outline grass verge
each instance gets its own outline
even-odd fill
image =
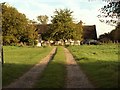
[[[64,52],[63,49],[63,47],[58,47],[56,54],[51,62],[49,63],[47,67],[43,72],[43,74],[39,77],[38,81],[35,85],[36,88],[63,88],[65,83],[66,70],[65,67],[65,56],[63,52]]]
[[[120,66],[120,61],[118,61],[118,56],[119,54],[118,49],[118,45],[112,44],[110,45],[91,45],[75,46],[69,46],[68,48],[71,52],[80,66],[86,74],[90,80],[96,87],[101,88],[117,88],[118,86],[118,79],[120,71],[118,67],[119,64]]]
[[[5,86],[9,84],[22,75],[27,71],[34,65],[37,63],[49,53],[52,49],[52,47],[50,48],[51,47],[46,47],[42,48],[44,47],[39,48],[35,47],[37,48],[29,47],[25,47],[9,46],[5,46],[3,47],[4,49],[4,57],[5,63],[2,69],[2,85]]]

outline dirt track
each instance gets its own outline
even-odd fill
[[[48,63],[52,58],[56,52],[56,48],[54,48],[47,56],[32,68],[22,76],[14,82],[9,85],[5,87],[2,88],[32,88],[34,84],[37,80],[38,76],[40,76],[43,70],[44,70]]]
[[[66,57],[67,65],[66,67],[67,71],[66,86],[66,88],[95,88],[93,86],[88,80],[86,76],[82,71],[78,65],[77,64],[71,53],[65,48],[64,49]]]
[[[94,87],[88,80],[86,76],[82,71],[78,65],[77,64],[71,53],[67,50],[69,49],[64,48],[64,52],[66,57],[66,66],[67,74],[66,79],[65,83],[66,81],[66,87],[64,88],[94,88]],[[5,87],[2,88],[32,88],[35,83],[36,83],[38,76],[39,76],[43,73],[42,72],[45,68],[45,66],[46,68],[49,61],[50,61],[55,54],[56,52],[56,48],[54,48],[48,55],[37,64],[22,76],[14,82],[13,82],[9,85]]]

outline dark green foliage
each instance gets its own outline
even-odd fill
[[[52,35],[51,33],[52,37],[53,38],[57,40],[61,39],[66,40],[64,39],[72,38],[72,36],[68,33],[72,33],[73,32],[73,28],[71,28],[70,24],[74,24],[72,22],[72,17],[71,16],[72,12],[71,11],[66,9],[65,10],[61,10],[60,8],[59,12],[57,9],[55,12],[57,14],[52,17],[53,18],[51,22],[52,22],[51,28],[53,31]]]
[[[120,42],[120,23],[119,22],[115,29],[116,30],[112,30],[110,33],[110,38],[112,41],[116,41]]]
[[[6,45],[14,45],[12,44],[16,45],[16,44],[21,42],[24,43],[28,43],[26,44],[31,45],[31,41],[33,43],[37,37],[34,35],[37,35],[37,32],[35,32],[35,26],[29,23],[29,21],[24,14],[23,14],[19,12],[18,11],[17,9],[5,3],[1,3],[2,7],[2,23],[3,39],[3,44]]]
[[[52,18],[51,22],[53,23],[49,26],[48,34],[47,32],[45,35],[49,35],[50,38],[48,38],[54,40],[58,40],[62,39],[64,41],[68,39],[74,39],[81,40],[81,36],[82,36],[81,34],[82,28],[79,24],[75,24],[73,21],[72,14],[73,12],[67,9],[63,9],[63,11],[61,8],[60,10],[56,10],[55,13],[54,17],[53,15]]]
[[[114,30],[113,30],[109,33],[105,33],[101,35],[100,34],[99,40],[103,42],[110,42],[108,41],[116,42],[120,42],[120,34],[119,36],[120,32],[120,23],[118,23],[118,24]]]
[[[41,15],[37,17],[37,20],[40,21],[41,24],[47,24],[48,20],[48,16],[46,15]]]

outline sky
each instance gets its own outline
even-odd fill
[[[109,32],[115,28],[115,27],[102,23],[101,23],[97,17],[97,16],[99,13],[98,9],[99,10],[102,7],[108,3],[101,0],[0,0],[0,4],[2,2],[6,2],[10,4],[10,5],[14,7],[20,12],[25,14],[27,18],[29,18],[31,20],[37,20],[37,16],[42,15],[47,15],[49,18],[49,22],[47,23],[50,23],[51,18],[54,14],[55,9],[63,9],[67,8],[71,10],[72,12],[73,10],[73,12],[72,16],[73,14],[74,21],[79,22],[81,19],[84,23],[84,25],[96,25],[97,35],[98,36],[104,33],[105,33]]]

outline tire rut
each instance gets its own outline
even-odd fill
[[[64,88],[94,88],[94,86],[89,82],[87,77],[86,76],[82,71],[78,65],[77,64],[71,53],[70,53],[68,49],[64,48],[64,50],[66,57],[67,66],[66,67],[67,71],[66,82],[66,87]]]
[[[53,57],[56,52],[57,48],[55,47],[50,53],[37,64],[33,67],[27,72],[22,76],[19,78],[14,82],[13,82],[7,86],[5,87],[2,88],[32,88],[35,83],[36,83],[38,76],[40,76],[45,68],[46,68],[49,62]]]

